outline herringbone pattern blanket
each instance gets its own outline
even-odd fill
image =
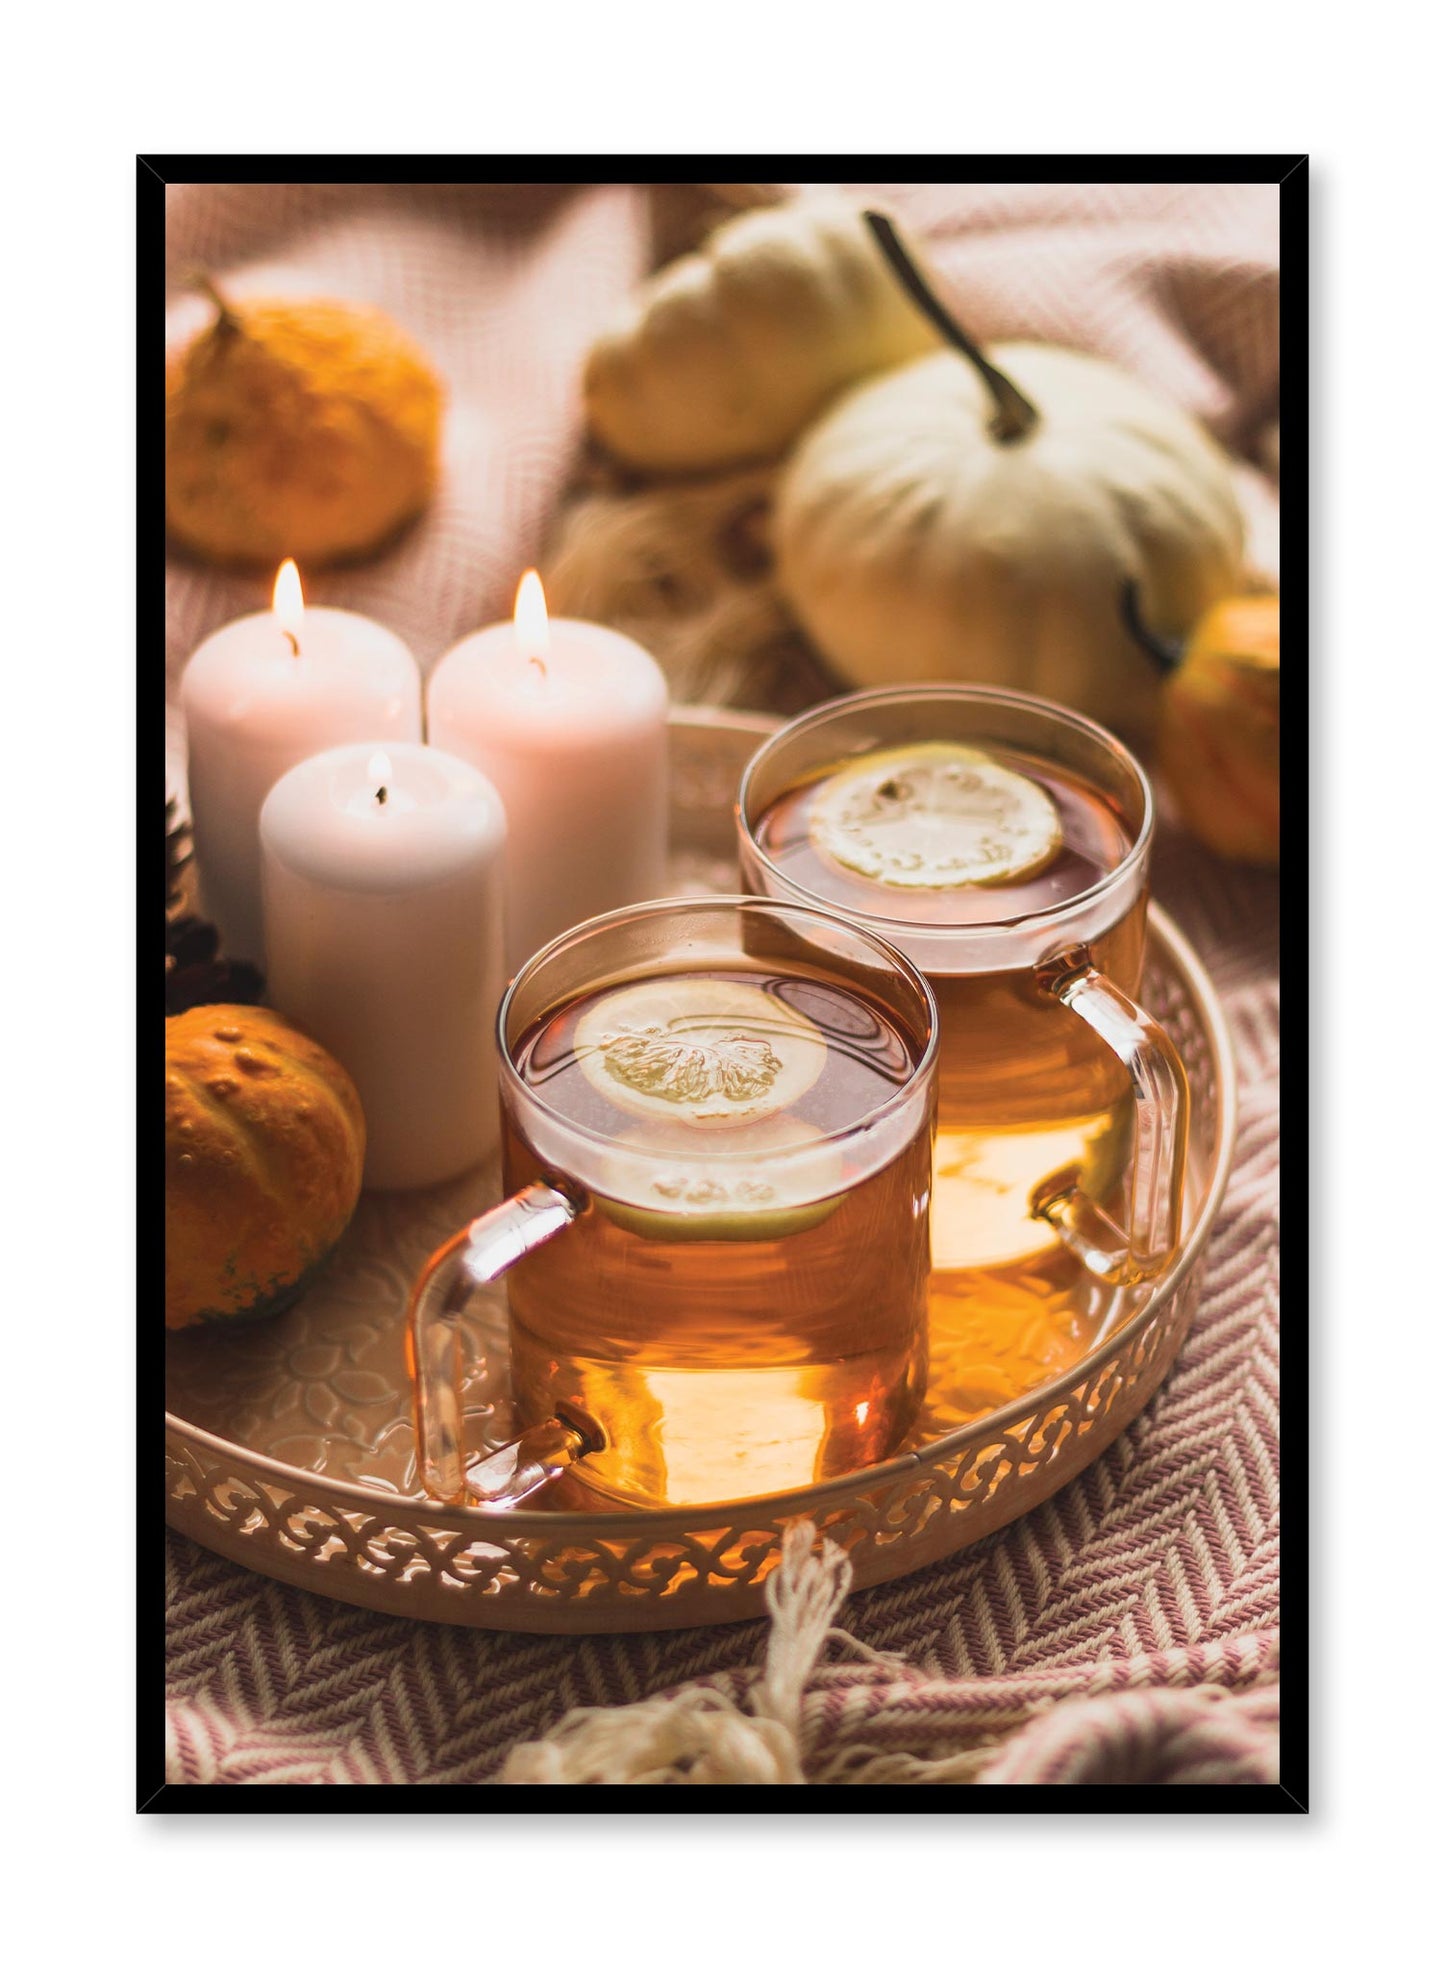
[[[1153,1405],[1087,1473],[1027,1518],[953,1560],[848,1601],[842,1624],[906,1666],[829,1658],[803,1701],[805,1769],[846,1775],[850,1747],[871,1752],[868,1782],[929,1781],[923,1759],[985,1783],[1271,1783],[1276,1775],[1278,1570],[1277,882],[1227,869],[1165,828],[1155,891],[1202,953],[1231,1017],[1241,1070],[1241,1136],[1197,1321]],[[380,562],[314,582],[314,599],[356,606],[394,624],[428,665],[458,634],[506,612],[519,569],[538,556],[579,440],[576,369],[603,312],[708,201],[702,187],[591,186],[170,187],[167,244],[174,274],[196,260],[257,289],[288,282],[379,301],[417,334],[449,376],[452,392],[447,488],[428,519]],[[419,1625],[361,1612],[255,1576],[168,1532],[168,1775],[175,1784],[473,1784],[494,1778],[507,1754],[576,1706],[621,1704],[701,1677],[740,1692],[761,1656],[762,1625],[569,1642]],[[1252,465],[1240,464],[1258,563],[1272,567],[1278,205],[1274,186],[879,186],[930,240],[974,332],[1063,338],[1113,355],[1192,406]],[[261,600],[259,584],[174,564],[168,574],[167,674],[171,684],[201,634]],[[177,289],[170,326],[183,334],[197,307]],[[173,711],[172,784],[183,785],[183,739]],[[766,188],[716,188],[735,200]]]

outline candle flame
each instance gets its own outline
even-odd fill
[[[294,560],[287,558],[278,569],[273,592],[273,610],[279,626],[292,642],[293,650],[298,648],[298,641],[304,618],[304,600],[298,567]]]
[[[525,573],[518,588],[514,611],[514,620],[518,645],[524,657],[538,663],[548,654],[550,647],[549,622],[544,592],[539,573],[534,569]]]
[[[383,751],[378,750],[368,761],[368,775],[381,787],[391,777],[392,765],[388,755]]]

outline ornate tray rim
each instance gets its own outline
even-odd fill
[[[1174,1263],[1122,1323],[1105,1333],[1092,1350],[1055,1378],[1007,1404],[885,1462],[791,1491],[765,1493],[700,1510],[691,1506],[613,1511],[512,1511],[500,1516],[417,1497],[392,1497],[366,1485],[297,1468],[204,1429],[166,1410],[166,1439],[226,1459],[236,1471],[289,1489],[300,1482],[337,1503],[369,1514],[395,1508],[435,1529],[477,1538],[491,1524],[500,1537],[557,1542],[570,1534],[589,1541],[692,1534],[703,1516],[711,1521],[766,1509],[799,1516],[883,1486],[957,1455],[1049,1407],[1126,1349],[1156,1317],[1159,1303],[1182,1288],[1199,1262],[1217,1216],[1232,1165],[1237,1126],[1236,1067],[1226,1016],[1200,958],[1166,912],[1151,902],[1148,929],[1187,986],[1214,1058],[1217,1144],[1209,1184],[1198,1203],[1191,1230]],[[767,734],[779,721],[763,714],[691,708],[672,716],[678,726]]]

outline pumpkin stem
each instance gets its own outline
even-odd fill
[[[217,310],[217,327],[229,330],[237,330],[241,325],[240,317],[219,289],[208,269],[199,266],[191,269],[187,276],[187,284],[205,296]]]
[[[1006,375],[994,366],[943,303],[907,251],[892,221],[883,214],[867,210],[863,217],[898,280],[913,301],[949,343],[972,363],[990,393],[995,407],[989,431],[1001,444],[1013,443],[1028,435],[1039,421],[1039,410]]]
[[[1131,636],[1165,676],[1172,674],[1180,665],[1183,659],[1185,639],[1168,640],[1155,634],[1143,620],[1139,585],[1133,581],[1127,581],[1123,586],[1121,597],[1121,617]]]

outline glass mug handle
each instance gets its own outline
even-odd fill
[[[510,1509],[546,1486],[583,1455],[605,1446],[605,1434],[590,1416],[559,1401],[556,1414],[522,1432],[515,1440],[463,1467],[460,1321],[474,1291],[501,1278],[520,1258],[566,1229],[586,1210],[587,1197],[558,1179],[533,1183],[473,1221],[436,1250],[425,1263],[413,1287],[407,1310],[407,1347],[419,1472],[427,1494],[451,1505],[474,1503],[493,1510]]]
[[[1134,1285],[1154,1278],[1168,1266],[1179,1246],[1188,1127],[1188,1087],[1180,1060],[1165,1032],[1123,991],[1094,967],[1089,947],[1079,944],[1036,966],[1035,976],[1043,989],[1089,1025],[1122,1062],[1131,1079],[1135,1116],[1132,1186],[1126,1226],[1118,1224],[1079,1185],[1075,1168],[1040,1186],[1033,1195],[1033,1213],[1048,1222],[1065,1245],[1092,1274],[1110,1285]]]

